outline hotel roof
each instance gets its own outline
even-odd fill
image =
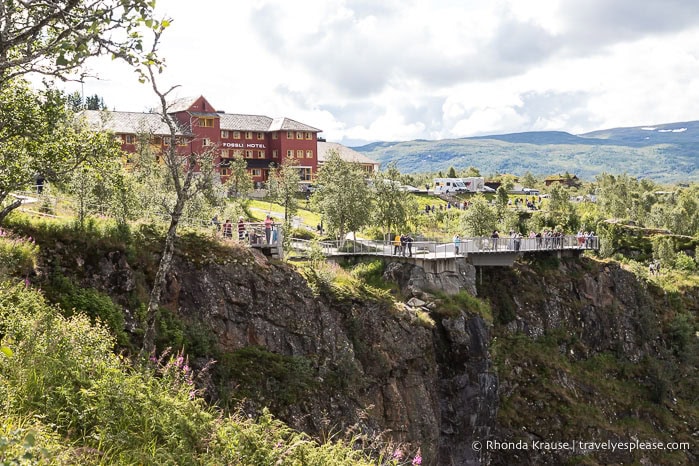
[[[108,131],[118,134],[129,134],[148,133],[156,135],[170,135],[170,129],[159,114],[152,113],[111,111],[85,110],[78,114],[84,117],[89,127],[96,129]],[[181,135],[190,134],[181,129],[176,134]]]
[[[374,165],[378,167],[379,163],[352,149],[338,143],[324,142],[317,142],[318,158],[318,162],[323,163],[327,162],[329,155],[329,151],[334,150],[338,152],[341,159],[347,162],[351,162],[366,165]]]

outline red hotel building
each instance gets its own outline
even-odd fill
[[[213,149],[217,155],[215,162],[219,169],[223,182],[227,176],[226,160],[239,153],[247,160],[248,170],[255,182],[267,181],[271,164],[279,165],[286,159],[293,159],[300,172],[301,181],[310,182],[318,169],[318,134],[321,130],[288,118],[273,118],[257,115],[230,114],[218,111],[202,96],[195,98],[177,100],[169,108],[169,114],[179,123],[178,141],[178,152],[184,155]],[[122,149],[126,152],[136,152],[137,134],[150,134],[152,148],[163,150],[170,142],[170,131],[158,114],[110,111],[83,111],[88,123],[91,127],[112,132],[122,140]]]

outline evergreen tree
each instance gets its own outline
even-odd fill
[[[85,106],[87,110],[104,110],[107,108],[104,102],[103,98],[96,94],[92,96],[88,96],[85,100]]]

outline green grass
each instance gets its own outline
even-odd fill
[[[255,220],[263,221],[268,212],[272,212],[276,214],[275,218],[281,218],[284,213],[284,209],[281,205],[267,201],[255,200],[249,200],[248,207]],[[313,228],[321,222],[321,218],[320,214],[311,210],[305,208],[305,200],[299,202],[299,207],[300,207],[295,215],[301,218],[301,221],[305,224]]]
[[[195,374],[182,354],[163,354],[158,359],[134,363],[112,352],[115,341],[106,328],[92,324],[89,318],[79,313],[65,318],[36,291],[0,283],[0,332],[4,349],[0,355],[0,456],[4,464],[184,464],[198,465],[223,464],[267,465],[271,464],[358,465],[376,464],[365,453],[341,442],[318,442],[301,433],[295,432],[265,411],[256,419],[237,411],[229,416],[206,404],[197,385],[199,374]],[[304,380],[298,372],[298,364],[289,365],[270,354],[261,354],[262,362],[295,378],[280,381]],[[260,362],[260,353],[251,360]]]
[[[456,317],[463,312],[479,315],[489,324],[493,325],[493,318],[492,311],[489,304],[465,291],[450,295],[439,291],[434,291],[435,296],[438,298],[437,303],[438,305],[435,311],[439,314],[451,317]]]

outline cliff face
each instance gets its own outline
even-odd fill
[[[519,439],[531,448],[523,449],[520,445],[496,446],[484,450],[483,458],[490,464],[696,464],[699,414],[696,401],[698,391],[696,318],[699,310],[698,289],[688,289],[680,293],[669,293],[613,263],[606,264],[584,259],[559,262],[550,258],[541,262],[518,263],[512,270],[492,269],[485,272],[478,292],[492,303],[496,323],[491,347],[500,380],[499,412],[491,440],[516,443]],[[622,447],[614,451],[590,444],[608,442],[621,444],[638,441],[643,442],[687,442],[678,450],[647,449],[642,451]],[[541,448],[543,442],[570,444],[567,448]]]
[[[179,261],[169,283],[166,304],[181,315],[203,320],[215,334],[224,353],[233,353],[243,347],[255,345],[277,354],[306,358],[312,364],[313,386],[295,398],[293,405],[281,406],[276,413],[294,427],[317,435],[332,432],[353,432],[366,445],[372,447],[376,440],[393,444],[407,452],[420,448],[426,464],[448,464],[453,457],[459,465],[476,458],[471,451],[460,451],[472,436],[486,434],[494,423],[497,403],[497,378],[492,374],[488,353],[491,332],[481,317],[462,314],[455,318],[441,319],[433,329],[419,325],[412,315],[386,302],[337,297],[328,292],[313,292],[302,277],[291,268],[256,256],[254,267],[233,267],[229,265],[211,265],[199,271]],[[242,382],[234,376],[225,383],[231,391]]]
[[[414,313],[381,299],[369,300],[310,288],[306,280],[289,265],[269,261],[254,251],[244,250],[210,261],[195,263],[185,254],[177,254],[164,299],[164,307],[192,328],[202,328],[212,335],[217,360],[209,394],[223,404],[232,398],[244,398],[246,408],[255,411],[266,405],[291,426],[321,436],[350,432],[367,448],[375,447],[376,439],[414,453],[419,446],[426,465],[500,464],[561,464],[567,461],[611,463],[662,460],[655,452],[526,451],[491,448],[473,449],[473,441],[551,440],[627,440],[634,438],[696,442],[696,369],[688,347],[676,348],[668,338],[668,323],[678,314],[696,316],[698,293],[673,300],[619,267],[583,259],[548,263],[519,263],[512,269],[484,269],[477,283],[479,296],[491,302],[494,324],[469,311],[446,314],[430,303],[430,296],[411,286],[425,277],[403,265],[388,265],[386,276],[404,282],[399,285],[423,299],[435,326],[421,324]],[[76,263],[81,283],[107,291],[128,308],[127,298],[149,272],[117,251]],[[679,464],[696,460],[696,451],[675,453],[667,458]],[[462,270],[466,288],[473,288],[474,269]],[[46,273],[58,262],[65,273],[68,258],[45,265]],[[678,386],[668,385],[684,378]]]

